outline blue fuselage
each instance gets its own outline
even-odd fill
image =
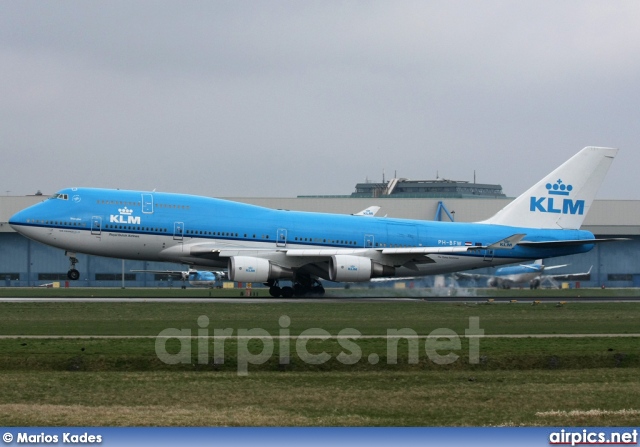
[[[181,262],[206,266],[225,266],[227,261],[210,257],[194,256],[203,248],[231,248],[264,250],[305,249],[362,249],[379,250],[388,248],[488,246],[515,233],[525,233],[524,242],[594,239],[590,232],[579,230],[551,230],[471,223],[438,222],[276,210],[218,199],[188,195],[152,192],[74,188],[61,191],[53,197],[16,214],[9,220],[12,227],[30,238],[70,251],[122,258]],[[517,247],[507,250],[484,250],[455,254],[449,261],[465,261],[456,269],[480,267],[587,252],[594,244],[552,247]],[[421,275],[454,270],[444,254],[438,258],[434,257],[419,268]]]

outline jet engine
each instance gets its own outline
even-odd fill
[[[395,268],[390,266],[386,266],[376,262],[368,258],[364,257],[345,255],[335,255],[330,258],[329,267],[329,277],[331,281],[344,282],[364,282],[376,277],[386,277],[395,275]]]
[[[294,275],[291,269],[277,265],[266,259],[243,256],[235,256],[229,258],[228,266],[229,278],[231,281],[242,282],[251,282],[262,283],[276,279],[292,279]]]
[[[487,282],[488,286],[493,287],[495,287],[501,289],[510,289],[513,283],[509,280],[496,277],[491,277]]]

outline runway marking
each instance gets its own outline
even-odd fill
[[[538,412],[535,415],[539,417],[559,417],[594,416],[598,417],[601,416],[613,415],[634,416],[640,415],[640,410],[634,409],[610,410],[593,409],[589,410],[554,411]]]
[[[487,297],[453,297],[449,298],[435,297],[327,297],[321,298],[300,298],[294,299],[272,298],[243,298],[239,297],[231,298],[208,298],[204,297],[198,298],[175,298],[171,297],[161,298],[115,298],[93,297],[61,298],[50,298],[0,297],[0,303],[144,303],[189,304],[298,304],[320,303],[324,304],[363,303],[447,303],[472,306],[487,304]],[[524,305],[539,301],[543,304],[551,304],[564,302],[568,304],[581,303],[640,303],[640,297],[613,297],[538,297],[516,298],[517,304]],[[494,298],[491,303],[496,305],[503,304],[512,304],[513,298]]]
[[[267,304],[296,303],[343,303],[348,302],[352,303],[393,302],[425,302],[421,299],[402,297],[386,297],[378,298],[364,297],[353,298],[349,297],[345,298],[334,297],[285,299],[281,298],[244,298],[238,297],[224,298],[220,297],[216,298],[174,298],[170,297],[162,298],[119,298],[97,297],[59,298],[29,298],[5,297],[0,299],[0,303],[170,303],[187,304],[210,303],[233,304]]]

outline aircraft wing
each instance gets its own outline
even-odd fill
[[[454,272],[452,275],[457,279],[474,280],[488,279],[494,277],[494,275],[482,274],[475,274],[458,272]]]
[[[586,281],[590,280],[590,273],[592,269],[591,266],[588,272],[580,273],[563,274],[553,275],[544,275],[544,277],[548,277],[553,279],[557,281]]]
[[[422,278],[418,276],[411,276],[407,277],[381,277],[373,278],[369,281],[373,283],[378,282],[406,281],[413,280],[420,278]]]
[[[335,255],[353,254],[354,255],[363,254],[373,251],[387,256],[402,255],[419,255],[442,254],[455,254],[486,250],[499,249],[513,249],[526,234],[515,234],[487,246],[453,246],[431,247],[418,247],[388,248],[378,247],[374,248],[354,249],[292,249],[286,250],[287,256],[314,256],[329,257]]]
[[[191,273],[197,274],[198,270],[181,271],[165,270],[137,270],[130,270],[131,272],[142,273],[150,273],[164,275],[180,279],[187,279]],[[223,271],[211,271],[215,276],[221,279],[227,279],[227,273]],[[202,269],[199,273],[203,273]]]
[[[142,273],[149,273],[165,275],[176,278],[180,279],[184,279],[188,278],[190,271],[183,271],[161,270],[130,270],[131,272]]]
[[[568,266],[571,264],[564,264],[562,265],[544,266],[544,271],[553,270],[551,269],[556,269]]]
[[[404,265],[411,268],[410,262],[435,262],[427,256],[434,254],[458,254],[484,250],[505,249],[509,250],[516,247],[525,234],[515,234],[509,237],[486,246],[455,246],[388,248],[383,247],[361,248],[328,248],[292,249],[284,247],[275,249],[235,248],[222,248],[208,244],[198,244],[190,248],[190,255],[212,259],[229,258],[235,256],[262,256],[273,253],[279,253],[289,257],[307,258],[317,260],[324,260],[337,255],[347,255],[369,257],[382,257],[393,265]]]

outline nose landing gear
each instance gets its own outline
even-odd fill
[[[77,258],[75,257],[75,253],[69,252],[65,252],[65,255],[69,257],[70,263],[70,268],[67,273],[67,276],[69,280],[73,280],[74,281],[79,279],[80,277],[80,273],[75,267],[78,262],[79,262]]]

